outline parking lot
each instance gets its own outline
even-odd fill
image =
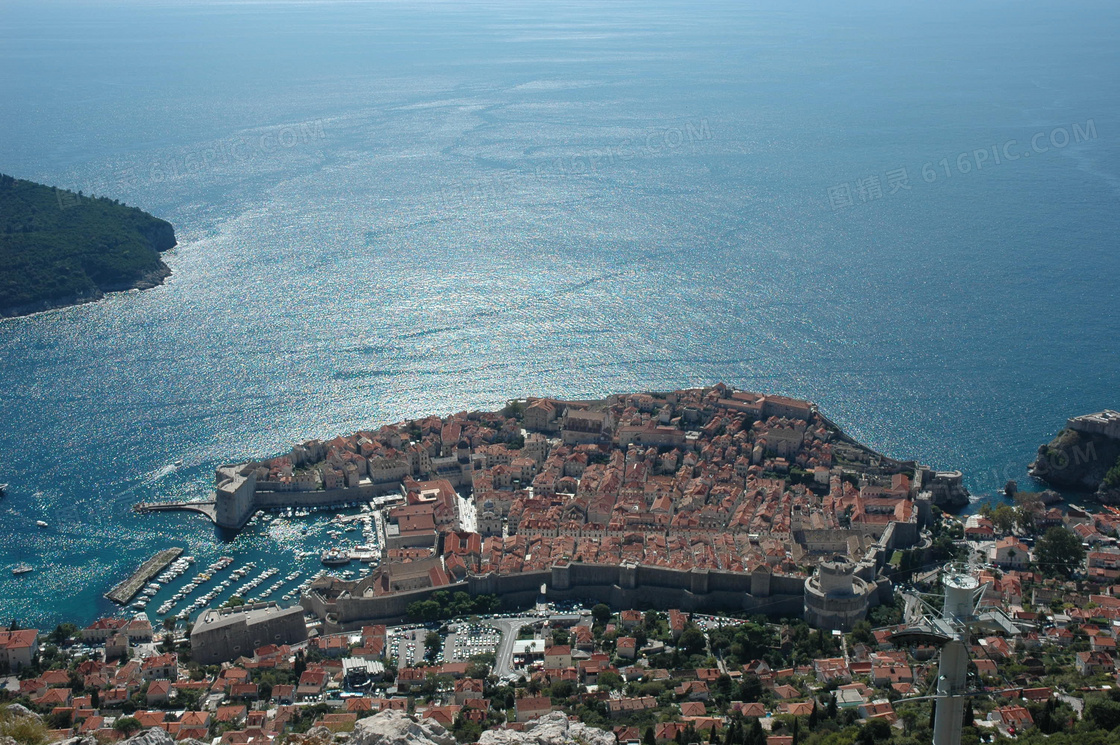
[[[570,602],[553,604],[523,613],[499,613],[475,618],[473,622],[465,620],[446,622],[447,633],[443,637],[442,651],[433,661],[436,665],[445,662],[464,662],[481,655],[494,654],[497,659],[494,667],[497,674],[509,674],[511,670],[511,657],[513,642],[522,627],[548,618],[563,619],[570,623],[578,622],[581,613],[586,613],[585,604]],[[439,623],[420,624],[416,623],[387,628],[387,656],[397,659],[398,668],[411,667],[425,661],[425,639],[428,633],[444,626]]]
[[[408,667],[413,665],[419,660],[424,660],[424,638],[428,630],[420,626],[420,628],[402,628],[389,631],[388,638],[388,654],[398,659],[398,667]]]
[[[445,654],[449,661],[466,661],[475,656],[487,654],[496,654],[497,648],[501,640],[501,631],[487,624],[460,624],[446,642]]]
[[[495,654],[501,639],[501,631],[493,626],[482,623],[460,623],[449,626],[450,632],[443,636],[443,645],[441,653],[432,661],[437,664],[443,662],[462,662],[479,655]],[[434,629],[421,626],[416,628],[398,628],[390,631],[388,641],[388,654],[397,659],[399,667],[412,666],[425,660],[425,639],[428,633]]]

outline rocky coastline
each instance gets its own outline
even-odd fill
[[[105,286],[92,293],[67,296],[21,305],[0,308],[0,319],[26,316],[58,309],[97,302],[105,298],[108,294],[133,290],[147,290],[162,285],[172,273],[170,268],[160,259],[156,268],[143,274],[132,282]]]
[[[1120,504],[1120,487],[1106,483],[1106,477],[1110,470],[1120,464],[1120,439],[1097,433],[1082,431],[1066,426],[1050,442],[1039,446],[1036,456],[1029,469],[1030,475],[1055,489],[1085,493],[1103,504]]]

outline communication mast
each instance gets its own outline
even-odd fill
[[[936,702],[934,721],[933,745],[960,745],[962,739],[964,703],[970,692],[967,687],[968,649],[973,631],[1001,631],[1009,635],[1019,634],[1020,630],[1002,610],[995,609],[979,613],[978,609],[987,585],[982,586],[966,565],[948,565],[942,575],[943,601],[940,609],[914,594],[907,594],[907,611],[914,607],[914,618],[907,618],[908,626],[891,637],[898,644],[928,644],[941,648],[936,691],[934,696],[912,698],[907,700],[930,698]]]

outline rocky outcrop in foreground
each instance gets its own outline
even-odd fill
[[[492,730],[483,732],[479,740],[480,745],[615,745],[615,736],[611,733],[585,725],[581,722],[572,722],[561,712],[553,712],[525,725],[525,730],[521,732],[510,730]]]
[[[177,742],[163,729],[153,728],[139,733],[128,739],[121,741],[116,745],[205,745],[201,741],[191,738]],[[99,745],[98,740],[91,736],[86,735],[67,739],[55,744],[57,745]]]
[[[456,745],[456,740],[448,730],[432,720],[416,720],[401,711],[387,710],[358,721],[353,732],[343,741],[343,745]],[[527,724],[524,731],[494,730],[483,732],[479,741],[480,745],[615,745],[615,739],[612,733],[586,726],[580,722],[570,722],[562,712],[555,712]],[[314,728],[305,735],[294,735],[289,740],[296,745],[327,745],[332,742],[332,734],[324,728]],[[161,743],[129,743],[129,745],[164,745]]]
[[[455,745],[455,738],[443,727],[433,720],[415,721],[405,713],[395,710],[387,710],[358,721],[353,732],[347,741],[347,745]]]
[[[344,745],[457,745],[454,736],[444,727],[432,720],[417,720],[400,711],[387,710],[358,721],[352,733],[338,741],[330,730],[318,726],[302,735],[290,735],[288,741],[294,745],[330,745],[335,742]],[[570,720],[562,712],[554,712],[524,725],[524,731],[506,730],[492,730],[481,733],[479,745],[615,745],[614,734]],[[153,728],[139,733],[117,745],[205,745],[197,740],[188,740],[177,743],[162,729]],[[88,736],[70,738],[55,745],[97,745],[97,740]],[[13,704],[9,715],[23,715],[39,719],[36,714]],[[13,742],[9,743],[0,737],[0,745],[18,745]]]

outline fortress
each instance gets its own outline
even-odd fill
[[[865,617],[873,593],[877,591],[876,584],[859,576],[857,566],[843,557],[837,557],[819,564],[818,573],[806,580],[804,586],[804,604],[805,620],[814,627],[849,631],[855,623]]]
[[[821,562],[813,576],[777,573],[762,565],[749,572],[733,572],[696,568],[683,570],[628,563],[617,565],[559,562],[547,570],[507,574],[468,575],[462,582],[378,594],[378,583],[395,569],[391,564],[356,582],[325,577],[318,581],[301,598],[301,607],[322,619],[325,633],[354,630],[373,623],[393,624],[406,620],[409,605],[443,591],[497,596],[506,611],[528,608],[544,595],[549,601],[590,600],[619,608],[675,608],[688,611],[725,611],[774,617],[803,617],[816,628],[848,630],[871,609],[893,597],[893,584],[879,572],[895,549],[929,546],[920,541],[916,516],[909,524],[891,523],[858,563],[840,556]]]
[[[261,464],[253,463],[223,465],[216,470],[216,487],[212,519],[218,527],[233,531],[242,529],[257,510],[284,507],[328,507],[366,500],[373,497],[400,491],[403,482],[399,478],[391,481],[358,483],[351,487],[342,487],[330,489],[280,490],[269,488],[276,485],[257,480]]]
[[[1098,434],[1113,439],[1120,439],[1120,412],[1109,410],[1104,410],[1097,413],[1079,416],[1068,419],[1067,428],[1073,430],[1093,434]]]
[[[377,597],[368,591],[369,578],[354,583],[323,579],[303,595],[302,607],[324,620],[324,632],[353,630],[372,623],[395,623],[405,620],[410,603],[426,599],[439,590],[464,591],[473,595],[497,595],[506,611],[529,607],[541,596],[542,586],[549,601],[591,600],[619,608],[677,608],[688,611],[727,611],[781,617],[802,617],[806,602],[806,577],[774,574],[762,567],[748,574],[698,569],[685,571],[630,564],[616,565],[574,564],[555,565],[551,570],[510,575],[469,576],[465,582]],[[873,579],[858,579],[861,594],[856,602],[848,601],[838,616],[836,628],[846,628],[849,618],[862,618],[870,607],[889,597],[892,591],[889,581],[875,582],[873,566],[864,566],[857,570]],[[813,618],[823,627],[833,623],[826,605],[816,604]]]
[[[196,621],[192,629],[190,640],[193,659],[202,664],[215,664],[227,661],[242,655],[251,655],[255,649],[267,644],[293,644],[308,638],[302,609],[297,606],[282,608],[273,603],[260,603],[233,608],[211,609],[204,612]]]

